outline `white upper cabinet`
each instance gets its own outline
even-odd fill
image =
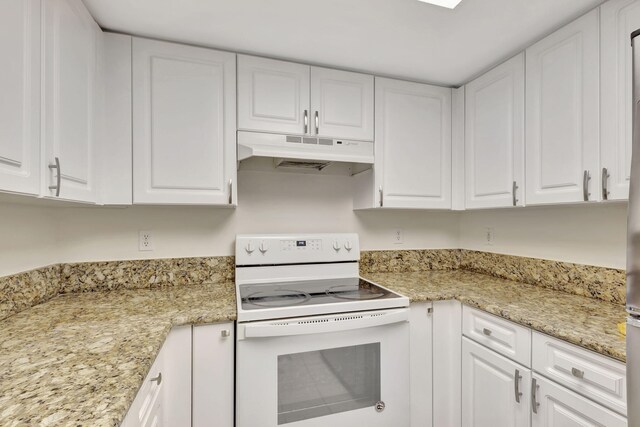
[[[238,130],[260,131],[287,134],[306,134],[310,131],[309,92],[310,67],[306,65],[242,55],[238,55]]]
[[[380,78],[376,78],[375,147],[375,191],[374,196],[375,206],[396,208],[447,209],[451,208],[451,89],[403,81]]]
[[[170,43],[134,38],[133,43],[133,166],[134,204],[191,204],[232,205],[236,199],[235,89],[235,54]]]
[[[4,64],[0,69],[0,190],[37,195],[40,191],[40,4],[40,0],[3,0],[0,4],[0,54]]]
[[[465,167],[466,191],[465,204],[466,208],[486,208],[524,205],[524,78],[524,54],[520,54],[466,85],[465,120]]]
[[[244,55],[238,55],[238,130],[317,136],[358,140],[373,140],[374,124],[374,78],[370,75],[348,72]]]
[[[503,426],[522,427],[528,427],[530,423],[530,403],[531,371],[504,357],[466,338],[462,338],[462,426],[487,427]]]
[[[44,174],[42,193],[46,196],[85,202],[95,202],[97,198],[97,187],[93,152],[95,148],[96,62],[96,53],[97,41],[101,31],[80,0],[48,0],[43,2],[44,83],[43,92],[44,99],[43,142],[44,159],[41,166]]]
[[[602,200],[624,200],[628,198],[631,161],[632,125],[632,51],[630,43],[630,33],[640,28],[640,0],[609,0],[601,6],[601,156],[602,178],[599,186]]]
[[[557,31],[526,50],[526,204],[550,204],[568,202],[576,202],[599,199],[598,184],[599,176],[599,11],[596,9]]]
[[[313,135],[359,140],[373,140],[374,134],[374,76],[323,68],[311,67],[311,131]]]

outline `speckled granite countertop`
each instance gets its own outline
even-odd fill
[[[0,321],[0,426],[118,426],[124,417],[152,363],[172,326],[233,320],[236,316],[235,292],[233,282],[214,284],[65,294]],[[616,324],[626,319],[623,306],[485,275],[460,271],[428,271],[403,273],[369,273],[364,276],[409,297],[413,302],[454,299],[620,360],[625,360],[625,340],[617,333]]]
[[[0,322],[0,426],[119,426],[172,326],[219,322],[236,319],[235,288],[233,282],[164,288],[66,294],[21,312]]]
[[[617,324],[626,320],[626,314],[624,306],[590,298],[571,294],[476,273],[460,271],[427,271],[425,272],[391,273],[377,273],[365,274],[365,277],[406,296],[413,302],[457,299],[464,304],[475,307],[536,330],[622,361],[626,360],[625,338],[617,331]]]

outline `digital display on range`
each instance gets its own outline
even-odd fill
[[[296,241],[296,246],[299,247],[306,247],[306,243],[308,243],[304,240],[300,240]]]

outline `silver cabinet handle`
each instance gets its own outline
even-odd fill
[[[515,399],[517,403],[520,403],[520,397],[522,396],[522,392],[519,391],[519,387],[520,379],[522,379],[522,377],[520,374],[518,369],[516,369],[515,372],[515,378],[514,387]]]
[[[221,331],[221,337],[226,338],[228,338],[230,335],[230,330],[226,329]]]
[[[304,134],[307,134],[308,132],[308,110],[304,110]]]
[[[534,414],[537,414],[537,410],[540,405],[536,400],[536,395],[538,387],[537,382],[538,381],[534,378],[532,379],[531,392],[531,398],[532,410]]]
[[[591,178],[588,170],[585,170],[583,176],[583,197],[584,201],[589,201],[589,197],[590,193],[589,194],[588,188],[589,182]]]
[[[483,334],[487,336],[489,336],[493,333],[492,332],[491,330],[487,328],[483,328]]]
[[[584,376],[584,371],[580,370],[576,368],[572,368],[571,371],[572,375],[575,377],[582,379]]]
[[[383,207],[383,189],[381,185],[379,188],[379,193],[380,199],[379,203],[380,207]]]
[[[315,134],[318,135],[319,133],[319,115],[318,111],[315,111]]]
[[[608,200],[609,191],[608,190],[608,177],[609,179],[610,175],[608,172],[607,168],[603,168],[602,171],[602,200]]]
[[[518,199],[517,198],[517,189],[519,188],[516,181],[513,181],[512,188],[512,200],[513,206],[517,206]]]
[[[233,183],[231,178],[229,181],[229,194],[228,203],[231,204],[232,204],[233,200]]]
[[[161,372],[155,377],[150,379],[149,381],[152,382],[157,382],[157,385],[160,385],[162,381],[162,374]]]
[[[54,157],[55,163],[48,166],[50,170],[55,169],[57,170],[56,179],[56,185],[50,185],[48,188],[51,190],[56,190],[56,192],[55,196],[59,198],[61,186],[61,175],[60,162],[58,157]]]

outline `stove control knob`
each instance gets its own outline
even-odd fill
[[[351,251],[353,248],[351,241],[347,240],[344,245],[344,246],[347,251]]]
[[[253,244],[254,243],[249,242],[246,246],[245,249],[248,254],[250,254],[254,252],[255,248]]]
[[[264,254],[265,253],[267,252],[268,248],[268,244],[266,242],[262,242],[259,247],[260,252]]]
[[[333,243],[333,247],[336,252],[340,251],[341,247],[340,243],[336,240],[334,240]]]

